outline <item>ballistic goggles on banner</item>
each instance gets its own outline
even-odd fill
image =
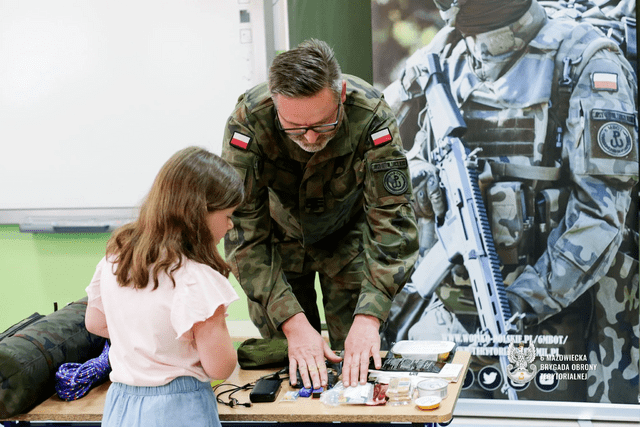
[[[455,26],[456,17],[460,9],[468,0],[434,0],[436,7],[440,10],[440,14],[443,19],[447,24],[451,26]]]

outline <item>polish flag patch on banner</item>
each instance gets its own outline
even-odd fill
[[[246,150],[251,140],[249,136],[242,134],[238,132],[234,132],[234,133],[230,142],[231,145],[241,149]]]
[[[600,90],[617,91],[617,74],[613,73],[596,72],[592,74],[592,84],[594,90]]]
[[[372,134],[371,133],[371,137],[375,146],[377,146],[385,143],[392,140],[392,138],[390,132],[388,128],[383,129]]]

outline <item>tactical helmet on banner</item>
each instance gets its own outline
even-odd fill
[[[449,26],[455,26],[463,35],[471,36],[501,28],[514,22],[520,18],[531,6],[532,0],[434,0],[435,3],[439,10],[442,17]]]
[[[440,10],[440,14],[443,19],[447,25],[451,26],[455,26],[456,18],[461,6],[465,4],[468,0],[434,0],[436,7]]]

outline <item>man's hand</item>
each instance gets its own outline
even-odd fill
[[[299,370],[302,381],[305,388],[310,388],[312,384],[314,388],[323,387],[327,385],[328,377],[325,362],[325,357],[332,362],[337,362],[341,360],[339,356],[335,355],[321,335],[312,327],[303,313],[298,313],[285,321],[282,325],[282,329],[288,341],[289,373],[292,385],[296,385],[296,370]]]
[[[345,386],[357,386],[358,378],[361,384],[365,384],[367,380],[370,357],[373,357],[374,365],[378,370],[381,366],[380,347],[380,337],[379,332],[380,324],[380,320],[374,316],[358,314],[354,317],[354,321],[345,342],[344,360],[342,370],[342,381]]]

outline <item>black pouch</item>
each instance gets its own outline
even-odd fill
[[[288,346],[286,338],[277,338],[263,339],[251,338],[244,341],[239,347],[237,351],[239,365],[243,369],[255,369],[283,367],[288,366]]]
[[[263,378],[258,380],[256,384],[250,393],[250,400],[252,403],[265,402],[274,402],[281,387],[282,379],[275,379]]]

